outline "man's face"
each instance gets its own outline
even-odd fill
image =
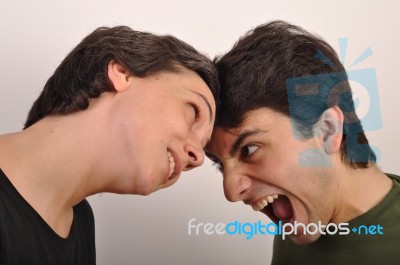
[[[116,161],[112,166],[119,167],[123,175],[114,184],[114,192],[142,194],[146,195],[159,189],[167,187],[176,182],[182,171],[189,170],[202,164],[204,160],[204,148],[211,136],[215,115],[215,102],[212,94],[206,83],[194,72],[183,68],[177,73],[164,72],[144,78],[129,77],[129,87],[123,91],[115,94],[110,113],[112,113],[110,131],[111,139]]]
[[[205,150],[210,158],[219,165],[224,178],[224,190],[226,198],[230,201],[242,201],[250,206],[255,210],[266,214],[274,222],[293,223],[295,221],[305,224],[321,222],[326,225],[332,217],[334,211],[336,183],[329,172],[329,167],[317,166],[308,166],[316,161],[327,160],[321,145],[322,138],[318,137],[310,139],[298,139],[294,137],[291,121],[288,117],[266,108],[261,108],[248,113],[244,122],[240,127],[228,130],[220,127],[215,128],[210,142]],[[291,235],[292,240],[298,244],[306,244],[314,241],[321,235],[303,235],[303,230],[299,229],[298,235]]]

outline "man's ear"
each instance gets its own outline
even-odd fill
[[[127,88],[131,81],[131,75],[127,69],[119,63],[114,60],[113,60],[109,62],[108,67],[108,77],[109,79],[112,83],[116,91],[121,91]]]
[[[339,151],[343,135],[343,126],[344,118],[342,112],[338,106],[333,106],[325,111],[321,116],[320,124],[320,128],[322,133],[322,137],[323,145],[324,149],[327,154],[331,154],[335,153]]]

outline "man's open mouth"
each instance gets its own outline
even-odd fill
[[[258,200],[252,204],[253,210],[260,211],[265,214],[276,224],[280,221],[284,223],[291,222],[294,218],[294,212],[293,207],[288,197],[284,195],[280,194],[274,194]]]

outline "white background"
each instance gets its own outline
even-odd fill
[[[135,29],[157,33],[175,35],[211,57],[226,52],[241,35],[253,27],[273,19],[282,19],[299,25],[325,38],[338,51],[338,38],[347,37],[349,41],[345,66],[349,66],[368,46],[373,52],[373,56],[347,70],[370,68],[376,69],[383,124],[383,129],[368,134],[372,143],[380,149],[382,156],[380,166],[387,172],[400,173],[400,167],[397,158],[399,144],[397,138],[400,133],[398,121],[400,89],[399,84],[400,38],[399,34],[400,18],[399,14],[400,4],[396,1],[284,1],[186,1],[182,0],[156,1],[117,0],[105,1],[84,0],[80,1],[12,1],[0,0],[0,7],[0,123],[0,133],[16,131],[22,128],[28,110],[49,77],[68,52],[85,36],[97,27],[125,24]],[[242,236],[188,236],[187,231],[187,221],[194,217],[199,222],[225,223],[236,220],[244,222],[269,221],[263,215],[256,213],[241,203],[230,203],[225,200],[222,191],[222,179],[208,160],[203,167],[184,174],[176,185],[147,197],[106,194],[92,196],[89,200],[95,212],[96,224],[97,257],[99,265],[149,264],[202,265],[233,264],[270,264],[272,236],[259,236],[248,241]]]

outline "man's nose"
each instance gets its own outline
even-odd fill
[[[240,201],[244,200],[251,185],[251,179],[247,176],[239,171],[239,169],[235,168],[226,173],[225,175],[224,173],[224,179],[223,183],[225,196],[227,200],[233,202]]]

